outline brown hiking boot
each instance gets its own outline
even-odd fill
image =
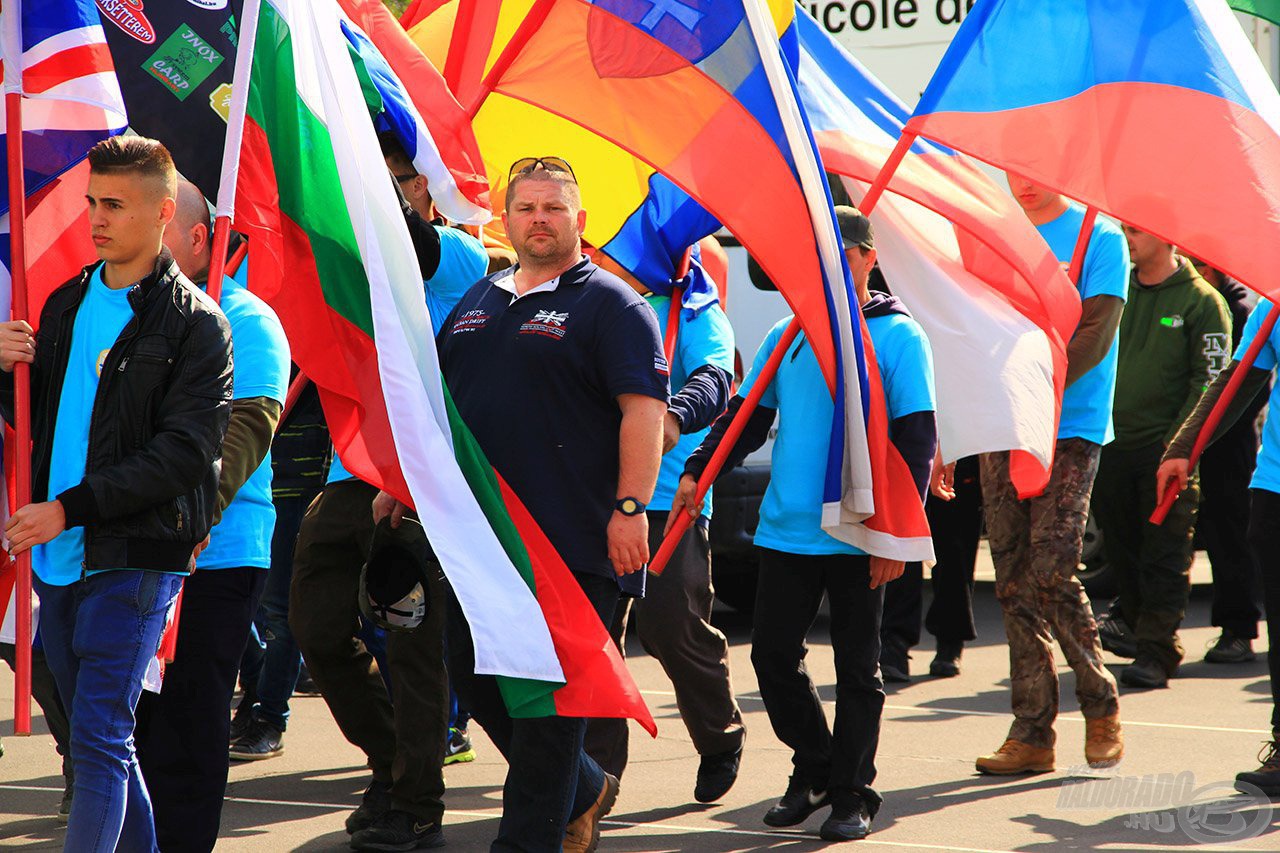
[[[1114,766],[1123,758],[1124,744],[1119,715],[1115,714],[1110,716],[1091,719],[1086,719],[1085,757],[1090,767],[1099,768]]]
[[[1018,774],[1048,772],[1054,770],[1055,753],[1053,748],[1038,748],[1014,739],[1008,739],[995,753],[978,758],[975,765],[978,772],[993,775],[1014,775]]]
[[[600,837],[599,823],[612,809],[617,797],[620,786],[619,780],[606,772],[604,785],[595,803],[585,812],[567,826],[562,848],[565,853],[594,853],[599,843]]]

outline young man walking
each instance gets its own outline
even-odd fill
[[[980,460],[986,522],[996,576],[996,595],[1001,605],[1009,648],[1012,709],[1015,717],[1004,743],[996,752],[976,759],[976,769],[983,774],[1008,775],[1053,770],[1055,762],[1055,722],[1059,707],[1059,685],[1052,647],[1055,638],[1075,674],[1077,697],[1086,720],[1085,755],[1088,764],[1102,766],[1117,763],[1123,753],[1116,682],[1103,664],[1097,624],[1086,593],[1076,574],[1101,446],[1112,439],[1111,413],[1116,372],[1116,335],[1127,289],[1128,255],[1122,235],[1114,224],[1099,217],[1092,229],[1078,285],[1082,302],[1082,317],[1068,346],[1068,368],[1050,480],[1043,494],[1021,501],[1009,475],[1009,452],[983,454]],[[1084,218],[1084,210],[1061,195],[1025,179],[1009,175],[1013,195],[1061,263],[1069,266]]]
[[[778,738],[793,751],[794,770],[784,796],[763,816],[764,823],[777,827],[798,825],[823,806],[832,807],[819,832],[823,840],[844,841],[865,838],[883,799],[873,786],[884,693],[878,669],[884,585],[902,575],[904,563],[870,555],[827,534],[820,525],[829,436],[815,425],[831,423],[834,404],[812,347],[801,334],[788,351],[724,466],[729,471],[765,441],[776,417],[781,419],[772,452],[772,478],[762,503],[755,538],[761,557],[752,640],[752,660],[770,722]],[[868,281],[877,259],[870,220],[850,206],[837,206],[836,212],[846,258],[873,343],[885,395],[891,440],[905,459],[923,501],[936,449],[935,401],[931,353],[922,329],[896,298],[869,291]],[[726,412],[686,464],[670,513],[700,511],[694,504],[697,481],[789,323],[790,316],[774,326],[757,353],[752,368]],[[835,721],[831,728],[804,662],[807,636],[825,596],[829,602],[837,672]]]
[[[1120,596],[1109,618],[1119,620],[1136,642],[1136,661],[1121,671],[1120,680],[1125,685],[1146,688],[1164,688],[1182,661],[1183,649],[1177,633],[1189,600],[1192,540],[1199,495],[1196,478],[1178,499],[1162,526],[1147,521],[1159,499],[1155,489],[1155,473],[1165,449],[1206,388],[1230,360],[1231,324],[1225,301],[1170,244],[1130,226],[1124,228],[1134,266],[1125,312],[1121,322],[1115,408],[1115,440],[1102,450],[1094,508],[1108,558],[1118,571]]]
[[[155,140],[120,135],[89,150],[89,225],[101,263],[92,265],[48,297],[36,337],[22,320],[0,325],[0,402],[7,420],[13,418],[13,366],[20,361],[32,364],[33,502],[13,513],[6,528],[13,554],[32,549],[46,657],[70,714],[75,790],[65,846],[74,851],[153,850],[156,846],[150,799],[133,749],[134,715],[147,669],[157,652],[167,616],[192,563],[193,551],[208,536],[216,507],[222,445],[231,410],[232,375],[230,326],[215,304],[182,275],[161,239],[175,209],[176,173],[169,152]]]

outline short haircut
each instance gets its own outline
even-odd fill
[[[574,176],[569,173],[541,168],[519,173],[510,179],[506,192],[506,198],[508,206],[513,197],[517,186],[527,181],[533,180],[540,181],[549,181],[569,187],[571,200],[577,208],[581,209],[581,198],[580,189]]]
[[[384,158],[392,160],[399,166],[406,166],[415,171],[412,159],[405,150],[395,133],[388,131],[378,132],[378,138],[381,151]]]
[[[165,196],[176,198],[177,188],[177,173],[171,154],[163,144],[156,140],[139,136],[117,135],[99,142],[89,150],[88,157],[91,173],[104,174],[118,174],[133,173],[144,178],[151,178],[163,184]]]
[[[198,224],[204,225],[208,234],[212,233],[213,224],[208,203],[204,196],[194,184],[185,178],[180,178],[178,182],[178,189],[176,197],[176,210],[175,219],[179,225],[185,228],[191,228]]]

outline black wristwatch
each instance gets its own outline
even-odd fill
[[[642,502],[632,497],[625,497],[618,500],[615,505],[615,510],[626,516],[636,516],[646,511],[646,505]]]

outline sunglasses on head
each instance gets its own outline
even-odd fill
[[[528,157],[517,160],[511,167],[509,172],[508,183],[517,176],[529,174],[536,170],[540,167],[546,171],[566,173],[576,182],[576,177],[572,168],[566,160],[558,157]]]

